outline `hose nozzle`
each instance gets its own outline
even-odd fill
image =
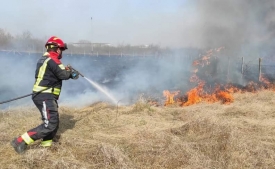
[[[84,75],[80,73],[80,72],[75,69],[74,69],[70,64],[66,66],[72,70],[77,71],[79,74],[80,75],[83,77],[84,77]]]

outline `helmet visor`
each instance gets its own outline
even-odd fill
[[[67,49],[68,49],[67,46],[66,42],[65,44],[64,42],[64,47],[60,47],[61,50],[63,51]]]

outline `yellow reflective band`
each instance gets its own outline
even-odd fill
[[[60,95],[61,90],[57,88],[54,88],[53,94],[58,95]]]
[[[45,87],[34,85],[33,90],[34,92],[38,92],[42,90],[43,90],[45,91],[42,91],[42,93],[52,93],[56,95],[60,95],[61,89],[57,88],[53,88],[55,89],[51,88],[48,89],[46,88],[48,87]],[[44,90],[45,89],[47,89],[48,90]]]
[[[30,144],[34,142],[34,140],[27,134],[29,133],[25,133],[21,136],[22,138],[25,142],[26,144]]]
[[[65,66],[62,64],[60,64],[59,67],[63,70],[65,70]]]
[[[41,146],[46,147],[50,147],[52,144],[52,140],[46,140],[48,141],[43,141],[41,142]]]
[[[47,64],[47,62],[52,58],[47,58],[44,62],[42,66],[40,67],[39,72],[36,83],[35,84],[35,85],[39,85],[39,84],[43,78],[46,70]]]
[[[46,52],[42,55],[44,56],[48,56],[49,54],[50,53]]]

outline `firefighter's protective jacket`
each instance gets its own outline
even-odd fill
[[[34,94],[33,97],[34,100],[43,100],[58,99],[61,92],[62,84],[62,80],[67,80],[71,77],[71,72],[66,70],[64,65],[61,62],[58,57],[58,54],[54,52],[47,52],[38,60],[35,75],[35,83],[33,89]],[[42,90],[45,90],[41,92],[38,92]],[[50,86],[55,86],[53,87]]]

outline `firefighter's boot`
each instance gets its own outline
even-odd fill
[[[52,145],[52,140],[44,140],[41,142],[41,146],[44,147],[51,147]]]
[[[24,152],[29,144],[33,143],[34,141],[29,135],[27,132],[25,133],[21,136],[17,138],[14,139],[11,143],[11,144],[14,148],[16,152],[20,154]]]
[[[19,154],[21,154],[26,150],[27,146],[27,145],[24,140],[19,141],[17,141],[21,139],[16,138],[15,139],[11,141],[11,144],[15,151]]]

